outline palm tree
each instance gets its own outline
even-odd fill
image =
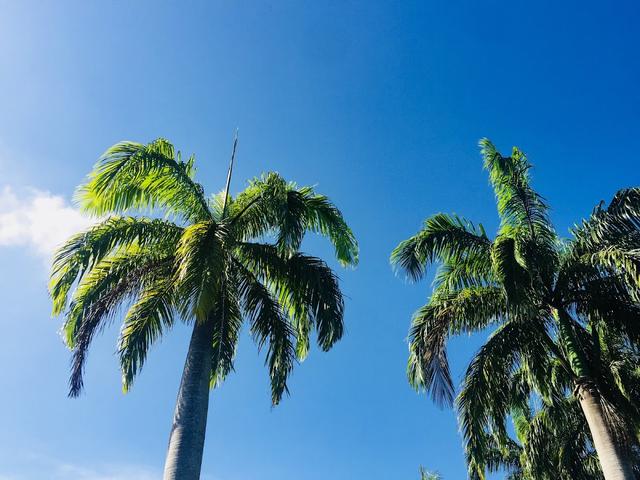
[[[320,348],[327,352],[343,335],[343,299],[335,273],[323,260],[299,252],[306,231],[316,232],[330,239],[341,265],[357,264],[358,244],[338,209],[324,196],[307,187],[298,187],[273,172],[252,180],[244,191],[234,198],[229,195],[230,168],[225,192],[206,198],[203,187],[194,180],[194,156],[184,162],[168,141],[159,139],[147,145],[123,141],[106,150],[76,197],[82,210],[103,219],[93,227],[72,237],[55,255],[50,290],[56,315],[64,313],[63,336],[73,352],[69,394],[76,397],[83,389],[83,373],[87,352],[94,336],[124,306],[129,307],[123,321],[118,346],[124,391],[128,391],[143,365],[151,345],[170,329],[178,317],[193,326],[170,436],[164,479],[199,479],[204,441],[210,388],[218,386],[232,369],[239,332],[245,319],[259,348],[265,347],[274,406],[287,390],[287,379],[296,361],[304,360],[309,350],[311,330],[315,330]],[[140,214],[146,211],[154,215],[146,217]]]
[[[600,337],[605,330],[616,331],[630,348],[637,348],[640,340],[640,188],[621,189],[607,206],[600,204],[587,219],[572,229],[572,239],[560,240],[550,222],[547,203],[530,185],[529,173],[531,166],[523,152],[514,147],[511,156],[503,157],[487,139],[480,142],[485,165],[496,196],[500,225],[496,238],[490,239],[484,228],[456,215],[437,214],[427,219],[421,231],[398,245],[391,255],[391,263],[414,280],[423,278],[430,264],[439,263],[433,292],[427,304],[415,313],[410,331],[409,380],[416,389],[428,391],[440,404],[452,404],[454,391],[446,353],[446,341],[449,336],[493,329],[493,334],[471,362],[459,404],[463,413],[461,419],[471,474],[482,479],[485,466],[474,463],[484,449],[483,431],[490,422],[489,409],[507,411],[508,396],[504,390],[505,381],[518,365],[527,364],[531,370],[542,367],[549,358],[560,363],[584,414],[606,480],[633,479],[632,467],[618,419],[639,419],[637,407],[630,402],[622,382],[611,387],[602,373],[608,367],[602,362]],[[501,425],[490,425],[498,431]]]
[[[427,470],[422,466],[420,466],[419,471],[420,476],[420,480],[442,480],[442,478],[439,473],[429,471]]]

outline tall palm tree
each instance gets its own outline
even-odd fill
[[[502,156],[488,139],[480,142],[485,167],[496,195],[500,226],[495,239],[490,239],[484,228],[456,215],[437,214],[429,218],[417,234],[399,244],[391,256],[392,263],[414,280],[423,278],[429,265],[438,263],[434,289],[428,303],[415,313],[410,332],[409,379],[414,388],[428,390],[438,403],[452,404],[454,391],[446,355],[446,340],[450,336],[493,328],[493,334],[472,361],[460,405],[463,411],[473,412],[461,418],[472,474],[482,479],[484,467],[473,463],[483,449],[483,429],[491,421],[486,409],[507,410],[507,394],[498,395],[509,373],[520,364],[527,364],[533,371],[550,358],[560,363],[585,416],[606,480],[633,479],[630,457],[616,419],[638,417],[638,407],[629,402],[622,382],[611,388],[600,373],[608,367],[601,362],[600,337],[604,329],[616,331],[630,347],[638,347],[640,339],[640,188],[621,189],[607,206],[600,204],[587,220],[573,228],[571,240],[560,240],[550,222],[547,203],[530,185],[529,173],[531,166],[522,151],[515,147],[510,156]],[[501,425],[490,425],[499,431]]]
[[[161,138],[147,145],[123,141],[107,149],[76,196],[83,211],[103,219],[98,224],[71,238],[55,255],[50,288],[55,314],[65,314],[63,333],[67,344],[73,351],[69,394],[76,397],[83,389],[83,373],[87,352],[94,335],[125,306],[129,308],[123,320],[118,346],[124,391],[128,390],[145,362],[150,346],[171,328],[178,317],[193,326],[170,436],[164,479],[199,479],[203,450],[210,388],[218,386],[232,369],[239,332],[245,319],[259,348],[265,347],[273,404],[277,404],[287,389],[287,379],[297,360],[304,360],[309,350],[311,330],[315,330],[320,348],[327,352],[343,334],[343,299],[335,272],[322,260],[299,251],[306,232],[316,232],[330,239],[341,265],[356,265],[358,252],[357,242],[338,209],[324,196],[307,187],[298,187],[273,172],[252,180],[247,188],[233,199],[228,193],[231,168],[224,193],[207,198],[201,185],[194,180],[194,156],[184,162],[169,142]]]

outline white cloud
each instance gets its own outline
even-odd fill
[[[4,186],[0,191],[0,246],[23,246],[38,255],[48,259],[56,248],[74,233],[85,228],[92,223],[91,219],[83,215],[61,196],[31,188],[20,194],[11,186]]]

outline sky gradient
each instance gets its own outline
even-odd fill
[[[76,400],[66,398],[69,356],[58,334],[60,319],[52,319],[46,290],[48,257],[56,242],[87,223],[71,205],[72,193],[105,148],[120,140],[148,142],[162,135],[186,154],[196,153],[199,180],[210,193],[223,189],[234,128],[241,134],[232,192],[239,192],[250,178],[271,169],[300,184],[312,184],[340,207],[361,243],[359,268],[339,271],[346,297],[346,336],[329,354],[314,349],[290,379],[291,396],[272,409],[266,368],[245,330],[238,353],[235,373],[212,395],[202,477],[211,480],[416,479],[419,464],[441,472],[446,480],[464,479],[466,469],[454,412],[436,408],[429,399],[412,391],[406,380],[407,334],[411,313],[428,299],[430,281],[410,285],[394,275],[387,259],[394,245],[416,231],[425,217],[441,211],[458,213],[495,231],[495,206],[477,148],[478,139],[489,136],[503,152],[518,144],[534,163],[534,184],[552,205],[552,216],[561,234],[619,188],[640,184],[637,147],[640,131],[638,2],[354,1],[79,2],[0,0],[0,359],[0,413],[0,480],[58,479],[107,480],[160,478],[189,331],[177,326],[151,353],[130,394],[122,395],[115,348],[118,329],[116,324],[99,336],[89,357],[84,394]],[[451,341],[454,378],[459,380],[467,360],[483,339],[479,336]],[[304,249],[329,258],[328,244],[310,237]]]

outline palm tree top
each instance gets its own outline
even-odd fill
[[[304,360],[309,348],[309,334],[315,329],[320,347],[327,351],[343,334],[343,300],[335,274],[324,261],[299,251],[306,232],[318,233],[332,242],[337,260],[344,266],[355,266],[358,261],[358,244],[336,205],[309,186],[300,187],[271,171],[253,179],[245,190],[225,201],[225,192],[207,197],[203,186],[195,180],[195,156],[183,160],[171,143],[162,138],[145,145],[125,140],[111,147],[100,158],[84,184],[79,187],[74,198],[82,211],[99,219],[95,225],[69,239],[57,252],[53,262],[50,286],[54,315],[64,315],[63,337],[73,353],[70,395],[78,395],[83,385],[82,375],[88,348],[94,336],[124,307],[128,308],[120,334],[119,347],[124,389],[128,389],[145,360],[149,347],[169,329],[177,318],[190,322],[214,321],[215,325],[211,381],[214,386],[232,369],[238,332],[245,318],[258,345],[266,348],[275,404],[287,390],[286,381],[296,359]]]

